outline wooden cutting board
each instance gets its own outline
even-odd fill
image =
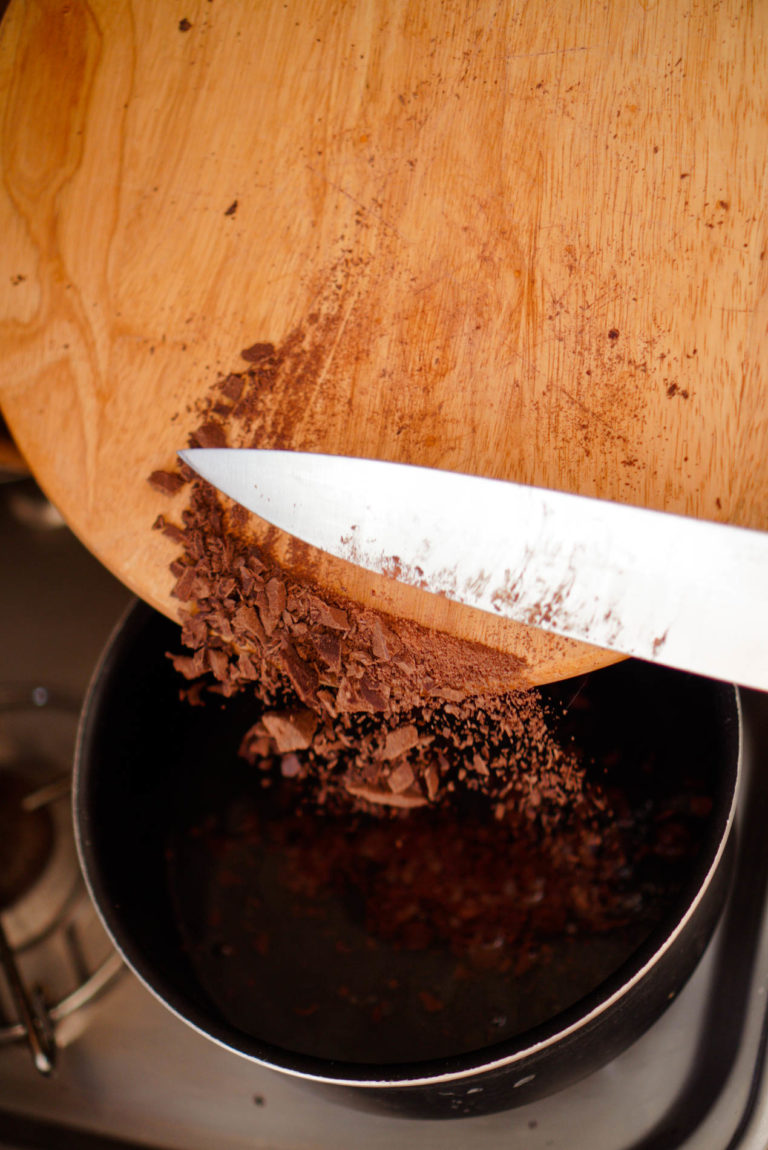
[[[255,344],[273,344],[279,365],[264,390],[249,443],[373,456],[500,477],[764,529],[768,526],[768,4],[726,0],[572,0],[517,2],[254,0],[13,0],[1,27],[0,402],[24,456],[71,526],[99,558],[140,595],[170,615],[174,545],[151,527],[158,513],[179,516],[184,504],[149,487],[149,472],[171,466],[223,375],[247,367],[239,352]],[[328,590],[519,657],[531,683],[569,675],[611,660],[606,653],[451,605],[310,553],[306,572]]]

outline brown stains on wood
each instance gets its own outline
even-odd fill
[[[46,233],[53,223],[51,213],[57,193],[76,170],[81,160],[90,89],[100,57],[100,33],[87,5],[74,0],[66,5],[49,4],[25,7],[20,55],[13,73],[3,115],[2,138],[3,169],[5,186],[40,241],[50,241]]]

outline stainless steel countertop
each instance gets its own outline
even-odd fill
[[[746,691],[743,696],[748,744],[737,828],[739,853],[734,889],[715,938],[689,984],[650,1031],[627,1052],[592,1077],[547,1100],[488,1117],[434,1123],[368,1115],[316,1096],[306,1087],[221,1049],[174,1017],[127,971],[74,1025],[53,1079],[41,1080],[22,1046],[0,1048],[0,1147],[150,1147],[165,1150],[223,1150],[366,1146],[376,1150],[398,1147],[550,1150],[731,1150],[763,1150],[768,1143],[768,1098],[766,1086],[768,947],[768,696]],[[62,526],[44,526],[51,513],[30,481],[0,486],[0,682],[33,682],[83,695],[96,659],[130,596]]]

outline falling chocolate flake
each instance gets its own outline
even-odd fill
[[[382,758],[386,760],[394,759],[417,745],[420,740],[418,728],[413,724],[408,724],[388,732],[385,739],[385,743],[382,752]]]
[[[378,787],[366,784],[355,784],[349,783],[346,789],[348,795],[374,807],[391,807],[410,810],[427,805],[427,800],[419,795],[393,792],[382,787]]]
[[[178,578],[172,590],[172,595],[184,602],[188,602],[193,596],[193,589],[197,580],[196,572],[194,566],[185,566]],[[204,625],[204,621],[198,617],[199,621],[198,626]],[[183,633],[183,638],[186,643],[187,637]],[[202,643],[197,643],[193,646],[200,646]],[[205,637],[207,637],[207,627],[205,630]]]
[[[313,737],[318,721],[317,715],[308,709],[301,709],[284,712],[268,712],[264,714],[261,721],[267,733],[273,740],[277,751],[282,754],[299,750],[305,750],[311,746]]]
[[[406,762],[402,764],[394,770],[387,780],[390,790],[399,794],[408,791],[413,785],[415,780],[412,767]]]

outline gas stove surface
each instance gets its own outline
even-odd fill
[[[23,1043],[6,986],[0,987],[0,1147],[66,1148],[150,1147],[156,1150],[222,1150],[365,1146],[382,1150],[395,1146],[524,1150],[672,1150],[676,1148],[763,1150],[768,1143],[768,1101],[765,1060],[768,1037],[768,859],[764,829],[768,822],[768,696],[743,693],[747,745],[737,827],[738,858],[732,891],[717,933],[690,982],[653,1028],[624,1055],[571,1089],[527,1107],[487,1117],[432,1123],[368,1115],[318,1097],[302,1085],[223,1050],[178,1020],[116,959],[85,906],[77,911],[88,924],[75,930],[76,945],[64,942],[65,963],[76,967],[87,949],[86,981],[104,968],[97,982],[54,1020],[58,1049],[54,1071],[43,1078]],[[29,481],[15,481],[0,487],[0,759],[3,753],[2,699],[23,693],[41,713],[33,725],[40,738],[45,710],[64,698],[77,708],[108,635],[131,599],[127,591],[84,550]],[[62,818],[62,777],[71,762],[74,724],[63,719],[45,783],[58,780],[59,790],[41,799],[53,822]],[[52,861],[45,853],[46,833],[37,819],[28,867],[45,871]],[[57,977],[37,965],[28,975],[49,1000],[72,992],[48,986]],[[3,914],[5,932],[23,946],[24,924]],[[31,966],[25,951],[18,964]]]

